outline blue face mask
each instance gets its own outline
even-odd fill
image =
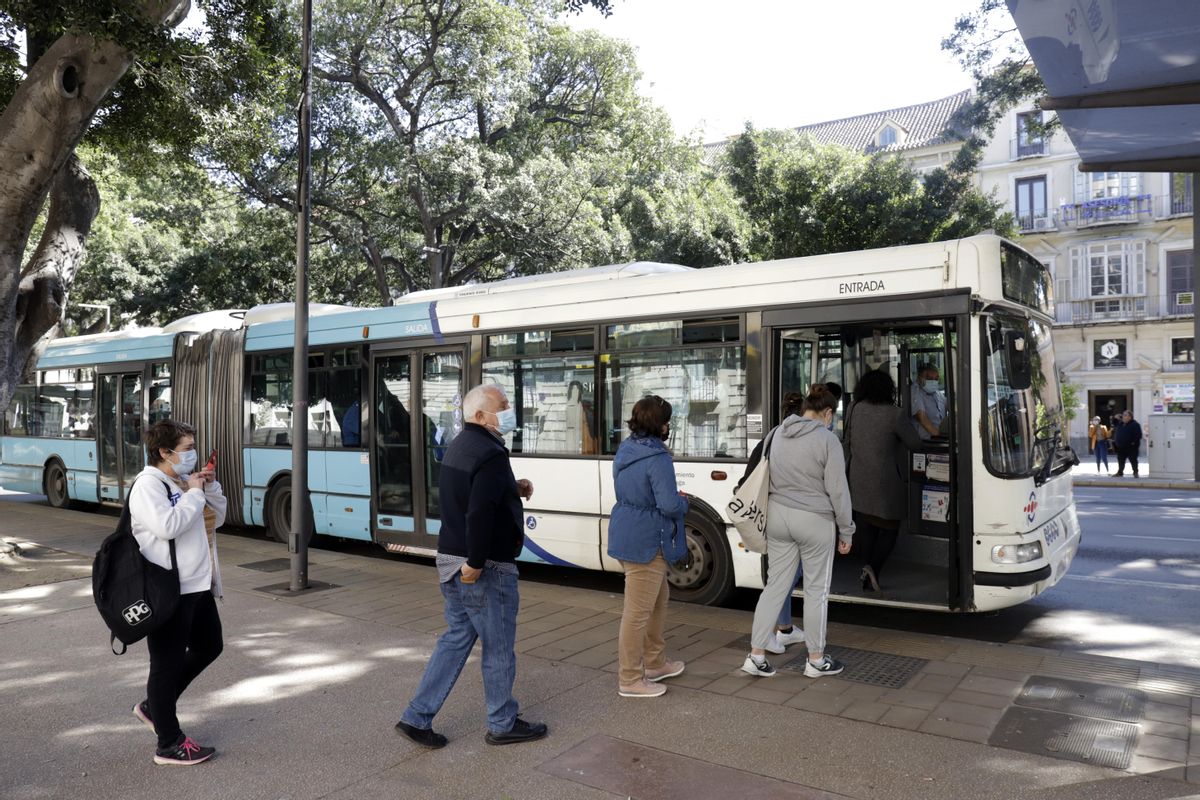
[[[193,472],[194,472],[197,464],[197,454],[195,450],[187,451],[174,451],[180,460],[178,464],[172,464],[175,474],[181,478],[185,478]]]
[[[927,380],[922,383],[922,388],[926,393],[931,395],[935,394],[940,390],[940,386],[937,381]]]
[[[515,430],[517,426],[517,419],[515,410],[511,407],[494,413],[497,419],[496,431],[502,436],[507,434]]]

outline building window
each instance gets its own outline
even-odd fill
[[[1100,318],[1137,315],[1145,312],[1145,241],[1109,240],[1072,248],[1072,299],[1079,301],[1090,301],[1088,311],[1082,318]],[[1075,316],[1080,317],[1078,307]]]
[[[1191,173],[1170,173],[1170,191],[1168,199],[1168,213],[1173,215],[1189,214],[1193,212],[1193,179]]]
[[[896,129],[889,125],[884,127],[879,134],[879,148],[885,148],[895,144],[898,139]]]
[[[1171,338],[1171,365],[1190,365],[1195,363],[1194,344],[1194,337]]]
[[[1015,187],[1015,210],[1021,230],[1028,231],[1046,227],[1044,222],[1047,218],[1047,183],[1045,175],[1036,177],[1017,179]]]
[[[1076,172],[1076,202],[1083,202],[1111,198],[1136,196],[1139,191],[1139,174],[1130,172]]]
[[[1172,315],[1186,315],[1194,313],[1195,305],[1194,298],[1193,249],[1168,251],[1166,256],[1167,268],[1167,295],[1168,313]]]
[[[1016,157],[1021,158],[1036,155],[1042,155],[1045,151],[1045,140],[1041,129],[1042,117],[1040,110],[1016,114],[1017,127],[1017,146]]]
[[[1093,342],[1093,364],[1095,369],[1122,369],[1127,367],[1127,339],[1098,339]]]

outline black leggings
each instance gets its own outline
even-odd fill
[[[856,530],[854,541],[862,546],[861,553],[865,563],[871,567],[877,579],[881,574],[883,567],[890,556],[897,542],[899,527],[887,528],[879,526],[860,516],[856,519]]]
[[[160,749],[170,748],[178,742],[182,734],[176,712],[178,698],[193,680],[221,654],[223,648],[222,629],[214,597],[209,591],[181,595],[176,612],[167,623],[147,637],[150,665],[147,689],[150,716],[154,723]]]

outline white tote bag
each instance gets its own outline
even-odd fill
[[[738,532],[747,550],[762,554],[767,552],[766,536],[767,508],[769,489],[769,449],[775,430],[773,429],[766,438],[760,460],[753,471],[734,492],[731,500],[727,506],[727,513]]]

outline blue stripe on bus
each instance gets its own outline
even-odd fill
[[[49,344],[38,361],[38,369],[48,369],[64,367],[88,367],[99,364],[127,361],[158,360],[170,360],[173,356],[175,334],[154,334],[145,336],[131,336],[124,338],[99,341],[78,342],[71,339],[58,340]]]
[[[444,338],[440,326],[436,311],[437,301],[433,301],[429,303],[428,314],[434,337],[436,343],[440,344],[444,343]]]
[[[579,565],[569,562],[551,554],[526,535],[524,542],[524,548],[529,551],[542,560],[553,565],[579,568]]]

